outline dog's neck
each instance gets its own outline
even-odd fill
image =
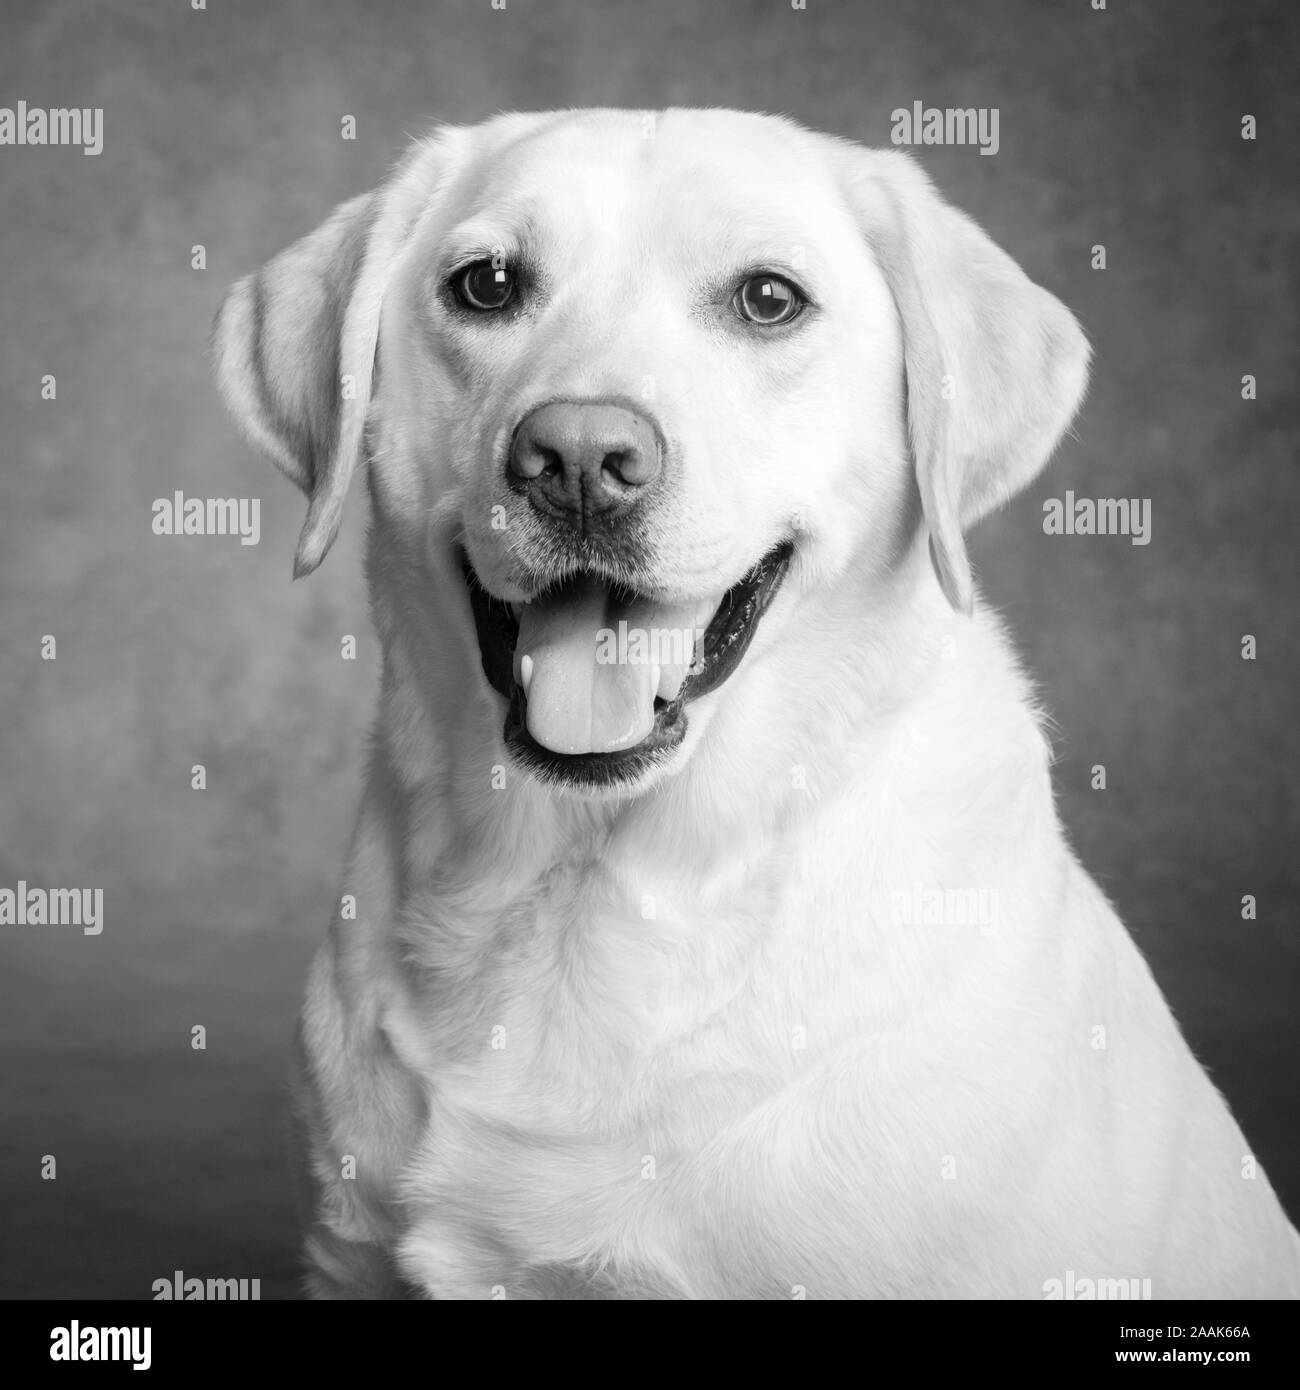
[[[638,796],[599,802],[547,788],[509,762],[500,738],[504,709],[479,672],[477,642],[450,589],[394,623],[398,595],[412,592],[408,576],[371,575],[376,621],[385,644],[383,690],[368,785],[352,859],[355,887],[408,988],[418,1017],[452,1020],[489,1005],[501,973],[523,951],[544,976],[561,958],[579,962],[621,1000],[627,1029],[687,1033],[745,979],[766,938],[813,896],[828,959],[844,956],[894,996],[995,956],[952,952],[943,933],[897,926],[898,902],[914,916],[917,885],[991,886],[1006,882],[1017,855],[1055,833],[1044,745],[1025,702],[1024,686],[993,618],[955,616],[920,562],[883,582],[864,571],[818,589],[815,612],[792,612],[767,649],[755,650],[719,694],[718,708],[679,771]],[[342,930],[338,949],[364,952],[364,937]],[[836,640],[853,623],[863,640]]]

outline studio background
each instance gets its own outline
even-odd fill
[[[1030,491],[972,535],[986,599],[1005,613],[1056,724],[1058,805],[1076,848],[1117,906],[1292,1214],[1300,1215],[1295,655],[1297,374],[1297,10],[1283,3],[982,3],[684,0],[667,3],[453,0],[424,4],[159,0],[6,0],[0,23],[0,105],[104,107],[104,151],[0,147],[0,612],[0,883],[103,888],[103,935],[49,927],[0,928],[0,1195],[4,1205],[0,1289],[10,1295],[149,1297],[152,1281],[173,1274],[261,1278],[263,1298],[295,1293],[294,1215],[281,1144],[284,1065],[307,962],[330,917],[358,792],[377,661],[358,567],[366,498],[356,485],[342,541],[310,581],[289,581],[302,499],[237,439],[207,375],[206,336],[223,289],[380,179],[411,133],[516,107],[718,105],[775,111],[872,145],[888,145],[894,107],[998,107],[1001,147],[917,150],[938,185],[1080,318],[1095,348],[1091,390],[1072,437]],[[154,537],[151,505],[174,493],[262,498],[262,540]],[[1081,496],[1151,498],[1152,538],[1044,536],[1041,504],[1069,489]],[[360,660],[340,660],[342,635],[357,635]],[[207,791],[190,790],[192,764],[207,765]],[[1240,139],[1244,113],[1258,117],[1258,140]],[[1258,897],[1258,920],[1242,921],[1242,895]],[[57,400],[40,400],[43,374],[57,376]],[[57,1156],[57,1180],[41,1181],[43,1154]],[[1240,398],[1245,373],[1258,377],[1258,400]],[[1107,790],[1090,789],[1094,763],[1107,766]],[[57,636],[57,661],[41,660],[43,635]],[[1240,658],[1245,633],[1257,636],[1258,660]]]

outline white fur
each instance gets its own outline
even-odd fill
[[[221,388],[248,436],[312,495],[297,569],[314,569],[332,540],[366,416],[373,519],[368,570],[385,662],[374,755],[341,893],[357,897],[358,920],[335,920],[309,978],[295,1091],[310,1209],[310,1289],[320,1297],[1040,1297],[1053,1278],[1150,1278],[1155,1297],[1296,1295],[1300,1246],[1264,1176],[1243,1177],[1249,1147],[1184,1042],[1124,927],[1068,849],[1052,803],[1049,753],[1029,689],[995,617],[977,603],[960,532],[1040,470],[1079,404],[1089,352],[1073,317],[935,192],[905,155],[864,151],[772,118],[717,111],[514,115],[421,141],[389,181],[232,291],[215,330]],[[613,395],[646,401],[675,460],[642,585],[674,601],[723,591],[786,533],[798,541],[791,573],[732,678],[690,708],[690,732],[667,772],[619,795],[586,796],[544,785],[507,761],[501,700],[485,682],[455,543],[498,597],[524,599],[537,537],[490,524],[502,496],[500,444],[527,408],[547,399]],[[438,301],[439,277],[466,247],[521,246],[546,270],[546,296],[512,327],[466,325]],[[797,332],[766,340],[738,328],[715,289],[745,267],[797,266],[818,307]],[[996,930],[900,922],[900,895],[950,887],[996,894]],[[333,362],[363,388],[353,411],[329,399]]]

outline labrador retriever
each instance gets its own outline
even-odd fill
[[[362,805],[331,931],[310,972],[293,1087],[308,1211],[309,1292],[318,1297],[545,1298],[1048,1298],[1100,1287],[1100,1296],[1294,1296],[1300,1289],[1300,1241],[1111,906],[1071,853],[1054,808],[1042,718],[997,617],[978,601],[962,533],[1042,470],[1081,402],[1090,351],[1073,316],[938,194],[911,158],[813,134],[784,119],[714,110],[508,114],[420,140],[386,181],[228,291],[213,332],[218,383],[242,432],[308,495],[294,573],[314,571],[334,540],[354,467],[364,458],[371,505],[367,574],[383,657],[379,709]]]

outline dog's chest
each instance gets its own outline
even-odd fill
[[[664,1177],[791,1072],[791,1054],[778,1043],[771,998],[759,1003],[752,984],[764,967],[753,940],[749,901],[739,893],[726,913],[709,910],[706,923],[655,874],[631,882],[586,864],[548,876],[544,889],[514,903],[491,924],[493,947],[476,953],[473,967],[443,973],[432,997],[390,1012],[384,1024],[399,1056],[418,1076],[428,1109],[420,1140],[405,1167],[408,1221],[401,1247],[406,1271],[439,1296],[596,1298],[680,1294],[661,1255],[673,1217]]]
[[[627,1134],[563,1136],[526,1123],[518,1127],[447,1107],[433,1111],[408,1185],[407,1222],[399,1248],[405,1272],[437,1298],[612,1298],[677,1293],[657,1266],[658,1232],[664,1230],[654,1188],[664,1143],[645,1131],[639,1143]]]

